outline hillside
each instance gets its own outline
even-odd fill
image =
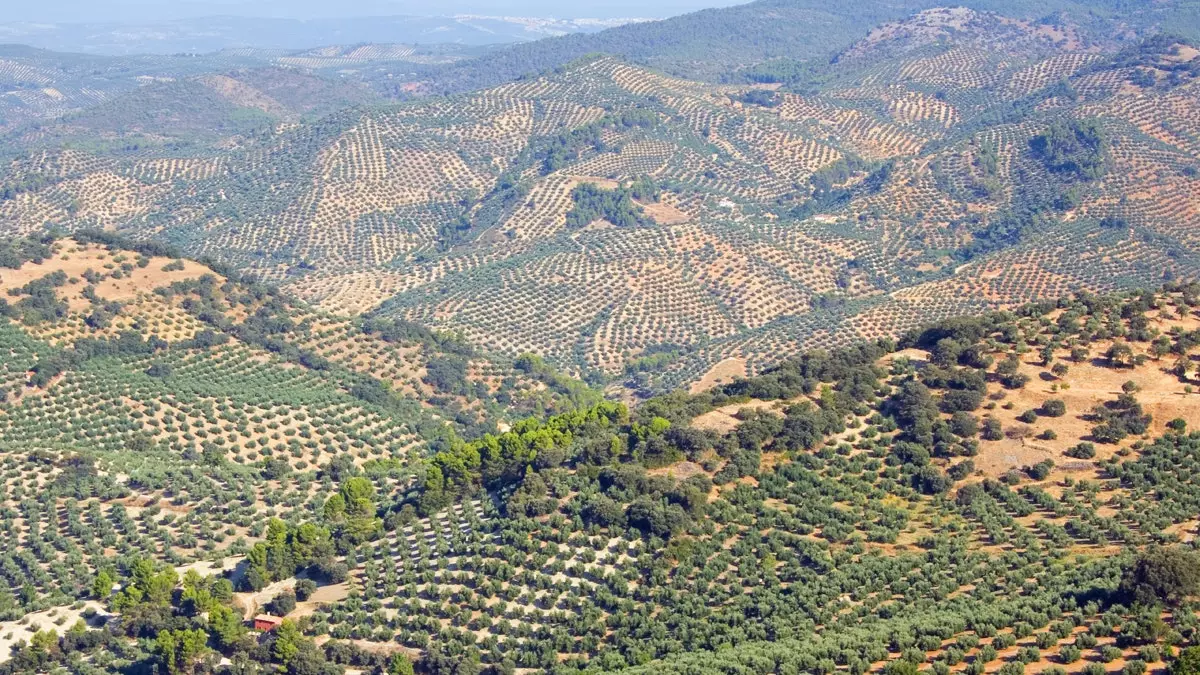
[[[464,59],[453,64],[415,69],[414,80],[441,94],[472,91],[551,71],[590,54],[603,53],[677,77],[715,81],[736,79],[733,72],[779,58],[821,65],[882,23],[908,18],[913,13],[941,6],[934,0],[906,0],[902,2],[863,0],[847,3],[831,3],[812,0],[759,0],[742,5],[701,11],[658,21],[621,26],[592,34],[576,34],[502,47],[473,59]],[[972,0],[954,5],[980,11],[991,11],[1026,20],[1054,18],[1084,24],[1090,41],[1110,44],[1115,34],[1153,32],[1166,28],[1185,37],[1200,38],[1200,14],[1189,2],[1129,2],[1054,0],[1047,2]]]
[[[230,280],[200,264],[162,256],[164,249],[127,250],[107,244],[64,240],[32,245],[0,270],[3,370],[0,380],[0,454],[13,479],[5,487],[7,509],[54,485],[51,496],[78,499],[97,497],[95,517],[132,518],[153,526],[144,534],[129,530],[105,536],[103,550],[81,541],[73,551],[94,565],[98,556],[141,551],[176,565],[244,552],[244,535],[261,531],[261,522],[273,515],[286,515],[306,499],[316,473],[331,466],[366,466],[401,477],[432,447],[508,425],[530,413],[545,414],[596,399],[581,385],[571,383],[533,359],[518,363],[492,360],[451,337],[402,323],[357,324],[316,312],[265,289]],[[18,614],[58,604],[78,590],[76,568],[53,566],[34,575]],[[156,526],[153,520],[163,509],[176,516]],[[15,609],[0,592],[1,612],[10,615]],[[212,509],[219,509],[224,527],[214,528]],[[10,529],[19,542],[28,537]]]
[[[443,425],[473,435],[533,413],[544,413],[584,402],[596,395],[571,385],[534,357],[524,357],[517,362],[482,354],[456,336],[438,333],[403,321],[351,321],[316,310],[267,288],[228,278],[230,270],[219,272],[180,259],[167,247],[138,245],[95,232],[82,232],[83,244],[69,239],[35,244],[45,259],[25,261],[17,269],[0,271],[0,289],[6,293],[5,310],[20,328],[19,342],[33,341],[49,351],[32,350],[35,363],[50,357],[65,373],[90,362],[89,349],[99,350],[95,357],[107,356],[125,338],[136,338],[128,367],[138,368],[151,354],[162,356],[153,362],[172,372],[172,362],[208,361],[208,347],[231,358],[261,362],[265,370],[291,371],[303,381],[314,372],[341,383],[343,390],[385,406],[395,404],[398,412],[438,420],[432,427],[415,418],[408,423],[433,429]],[[19,374],[26,363],[13,362],[12,371]],[[27,393],[14,384],[12,394],[19,398]],[[151,342],[155,348],[139,351],[137,345]],[[178,354],[172,353],[171,344],[183,344]],[[81,362],[71,352],[82,352]]]
[[[0,271],[0,341],[5,354],[0,390],[0,455],[46,468],[5,487],[10,506],[44,487],[80,454],[107,467],[77,487],[62,483],[68,494],[102,496],[105,510],[174,501],[180,513],[196,513],[177,522],[157,552],[176,565],[238,550],[237,537],[212,531],[203,500],[230,490],[252,497],[240,515],[227,514],[227,523],[245,526],[277,512],[272,507],[286,499],[290,508],[298,487],[335,459],[350,466],[372,465],[401,476],[431,447],[503,428],[530,414],[546,414],[595,401],[599,397],[529,356],[517,362],[493,360],[453,337],[401,322],[351,322],[308,308],[265,288],[233,280],[198,263],[171,257],[170,249],[123,244],[103,234],[76,240],[26,240],[6,245]],[[62,569],[38,580],[25,604],[36,610],[71,587]],[[198,484],[196,467],[212,469]],[[105,544],[128,552],[129,542]]]
[[[400,318],[463,334],[470,342],[512,357],[531,351],[572,372],[646,393],[753,372],[802,349],[891,335],[937,317],[1009,306],[1081,289],[1106,291],[1195,277],[1196,49],[1175,38],[1151,39],[1113,52],[1084,44],[1078,24],[1034,23],[964,10],[931,10],[871,33],[820,73],[757,70],[774,84],[716,85],[676,79],[608,57],[592,57],[553,74],[458,97],[347,111],[245,140],[232,150],[189,157],[156,147],[119,155],[73,148],[33,152],[6,166],[0,224],[9,233],[29,233],[51,222],[66,228],[101,227],[169,242],[193,256],[211,256],[255,274],[328,311]]]
[[[285,361],[245,339],[275,323],[251,289],[199,281],[213,273],[194,263],[153,256],[141,267],[134,254],[67,240],[50,257],[30,242],[14,248],[9,258],[42,258],[3,275],[8,294],[9,397],[0,410],[0,450],[4,467],[3,526],[17,548],[0,553],[5,641],[23,641],[1,668],[45,670],[80,656],[101,663],[198,668],[221,659],[279,664],[288,672],[416,666],[428,673],[597,670],[665,673],[770,672],[1017,672],[1028,666],[1075,672],[1161,672],[1193,638],[1195,581],[1165,586],[1158,575],[1196,554],[1167,546],[1195,538],[1196,382],[1200,289],[1192,285],[1118,296],[1090,295],[922,327],[899,339],[801,355],[760,376],[694,395],[675,393],[630,410],[607,401],[519,423],[511,432],[437,446],[432,456],[410,441],[395,403],[378,407],[344,388],[349,369],[315,365],[313,351]],[[288,620],[258,648],[238,623],[264,608]],[[76,283],[42,273],[113,264],[79,296]],[[123,304],[109,326],[83,311],[93,295]],[[74,362],[59,376],[43,365],[57,360],[51,341],[74,341]],[[104,339],[126,321],[163,340]],[[325,456],[329,442],[362,448]],[[131,298],[152,277],[162,290]],[[294,440],[266,439],[272,428]]]
[[[534,675],[1195,675],[1200,672],[1200,56],[1195,6],[1174,0],[930,3],[766,1],[512,47],[365,45],[169,56],[91,57],[3,46],[0,50],[0,347],[0,675]]]

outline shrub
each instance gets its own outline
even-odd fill
[[[1036,662],[1041,657],[1038,648],[1031,646],[1020,648],[1016,660],[1021,663],[1027,664]]]
[[[918,675],[918,668],[916,664],[906,660],[897,660],[889,663],[884,670],[885,675]]]
[[[1024,664],[1017,662],[1009,662],[1002,665],[998,672],[999,675],[1024,675]]]
[[[1067,456],[1078,459],[1091,459],[1095,457],[1096,453],[1095,445],[1090,442],[1082,442],[1064,451]]]
[[[1105,645],[1100,650],[1100,661],[1104,663],[1109,663],[1122,657],[1123,653],[1121,649],[1111,645]]]
[[[993,418],[986,419],[981,432],[981,436],[984,440],[997,441],[1003,439],[1003,433],[1001,425],[999,421]]]
[[[1139,659],[1132,659],[1127,661],[1122,669],[1122,675],[1144,675],[1147,669],[1147,664],[1143,661]]]
[[[969,412],[963,411],[959,411],[952,414],[949,424],[951,431],[956,435],[962,438],[972,438],[979,434],[979,424],[977,418]]]
[[[1055,418],[1063,416],[1066,412],[1066,403],[1060,399],[1048,399],[1041,405],[1040,413],[1045,416]]]
[[[965,655],[962,649],[956,646],[952,646],[947,648],[944,653],[945,663],[951,666],[954,666],[962,662]]]
[[[1171,663],[1169,667],[1170,675],[1200,675],[1200,647],[1189,647],[1182,650],[1176,658]]]
[[[284,616],[295,610],[297,603],[297,596],[292,590],[285,590],[276,595],[269,606],[270,612],[277,616]]]
[[[972,460],[968,459],[951,466],[947,469],[946,474],[951,480],[960,481],[967,477],[975,471],[975,466]]]
[[[1054,465],[1053,461],[1047,459],[1027,468],[1026,471],[1033,480],[1043,480],[1048,476]]]
[[[296,598],[301,601],[306,601],[316,591],[317,587],[316,583],[310,579],[301,579],[297,581],[295,590]]]
[[[1065,645],[1060,650],[1060,657],[1064,663],[1069,664],[1078,661],[1082,654],[1082,650],[1078,647],[1073,645]]]
[[[1147,663],[1155,663],[1161,660],[1162,657],[1159,648],[1155,645],[1148,645],[1141,648],[1138,653],[1140,659]]]
[[[1029,376],[1023,373],[1015,373],[1001,378],[1001,382],[1003,386],[1009,389],[1020,389],[1027,385],[1030,380]]]

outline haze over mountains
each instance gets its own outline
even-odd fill
[[[638,15],[665,18],[701,9],[739,4],[728,0],[648,0],[641,2],[618,0],[603,3],[567,4],[544,0],[350,0],[334,4],[312,0],[182,0],[166,3],[153,0],[104,0],[100,2],[87,2],[80,0],[49,0],[15,7],[5,16],[8,20],[38,22],[126,22],[175,20],[211,16],[262,17],[301,20],[399,15],[418,16],[449,16],[462,14],[500,16],[555,17],[566,19],[594,18],[611,19]]]
[[[577,32],[593,32],[638,20],[659,19],[704,7],[720,5],[722,1],[670,0],[637,3],[620,0],[587,6],[529,0],[500,2],[488,1],[425,2],[414,0],[357,0],[346,2],[224,2],[217,0],[170,2],[123,0],[116,2],[76,2],[57,0],[41,3],[28,3],[11,8],[0,19],[0,43],[18,43],[52,50],[114,55],[200,53],[243,47],[300,49],[329,44],[384,43],[447,43],[480,46],[526,41]]]
[[[445,43],[479,47],[525,41],[578,32],[590,32],[645,19],[627,18],[602,19],[598,18],[563,19],[554,18],[464,14],[451,16],[392,15],[377,17],[349,17],[302,19],[262,17],[216,16],[129,23],[100,22],[90,23],[0,22],[0,41],[24,44],[46,49],[109,55],[204,53],[236,48],[253,48],[297,50],[316,45],[368,43]]]

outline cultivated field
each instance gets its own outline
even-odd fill
[[[432,361],[457,349],[453,341],[404,325],[352,324],[172,258],[81,240],[20,248],[30,260],[0,274],[6,289],[6,400],[0,407],[3,529],[17,547],[0,554],[5,640],[41,643],[82,616],[97,627],[108,610],[118,630],[101,645],[17,648],[21,664],[82,650],[108,660],[113,649],[151,664],[163,656],[120,641],[157,601],[186,618],[189,588],[207,588],[238,617],[278,611],[325,660],[378,665],[401,653],[427,667],[476,661],[503,669],[641,668],[641,672],[696,672],[696,660],[763,673],[761,659],[806,671],[870,673],[907,663],[936,672],[1140,672],[1161,670],[1194,635],[1195,614],[1184,598],[1137,595],[1164,592],[1132,573],[1134,556],[1196,538],[1197,390],[1200,294],[1195,286],[1116,296],[1091,295],[923,327],[899,340],[805,354],[755,378],[740,379],[732,362],[712,390],[652,399],[637,409],[587,399],[535,359],[509,366],[473,358],[467,393],[447,392]],[[97,592],[98,577],[149,589],[142,560],[184,571],[184,601]],[[513,424],[493,416],[492,401],[518,402],[540,389],[559,393],[562,412]],[[215,620],[188,623],[215,636],[196,658],[240,657]],[[448,440],[445,415],[456,408],[485,418],[454,424],[469,440]],[[200,580],[226,570],[232,593]],[[470,438],[489,422],[511,431]],[[273,652],[264,657],[287,666],[291,657]]]
[[[304,124],[267,76],[188,80],[228,104],[282,122],[252,138],[242,133],[227,150],[179,151],[151,143],[131,155],[49,148],[12,161],[0,183],[18,187],[0,205],[0,228],[24,234],[54,223],[67,227],[103,227],[175,243],[191,256],[215,256],[336,314],[398,317],[460,334],[474,345],[513,357],[530,350],[573,372],[621,382],[628,390],[657,391],[698,382],[720,364],[739,359],[751,374],[796,351],[891,334],[938,317],[1017,304],[1079,290],[1107,291],[1195,275],[1197,115],[1194,50],[1180,43],[1153,40],[1115,55],[1081,43],[1071,26],[1036,25],[967,10],[931,10],[873,33],[832,64],[816,86],[714,85],[672,78],[604,56],[479,93],[378,108],[354,108]],[[1065,126],[1095,134],[1094,148],[1056,135],[1055,150],[1037,140]],[[215,102],[170,127],[175,134],[211,121]],[[309,59],[375,58],[372,54],[325,49]],[[330,89],[316,99],[346,95]]]

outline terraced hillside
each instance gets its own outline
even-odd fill
[[[7,476],[3,497],[7,535],[20,545],[6,549],[28,571],[18,615],[61,603],[79,590],[77,571],[106,555],[138,551],[176,566],[237,553],[271,515],[306,507],[318,468],[331,462],[403,475],[433,447],[457,437],[502,428],[531,413],[543,414],[590,402],[596,396],[529,357],[518,364],[486,358],[455,338],[398,322],[351,323],[292,302],[265,289],[232,281],[198,263],[163,256],[163,248],[129,251],[100,239],[33,242],[6,248],[0,279],[1,290],[0,452]],[[55,530],[53,497],[47,512],[32,504],[54,484],[72,495],[71,513],[65,564],[36,544],[42,518]],[[92,537],[77,531],[79,515],[103,530]],[[12,617],[11,597],[0,591],[2,614]]]
[[[157,667],[180,672],[258,662],[290,672],[420,668],[420,672],[600,672],[709,673],[1026,672],[1146,673],[1195,656],[1197,575],[1194,471],[1200,442],[1195,388],[1200,327],[1200,288],[1191,285],[1118,296],[1085,296],[921,327],[900,339],[804,354],[756,378],[650,400],[633,412],[616,403],[583,401],[575,410],[519,422],[510,432],[429,446],[416,440],[396,386],[393,399],[375,400],[354,377],[350,355],[320,365],[315,347],[287,349],[302,342],[251,288],[202,281],[210,272],[195,263],[151,256],[63,240],[49,256],[34,242],[17,242],[7,259],[43,258],[5,272],[7,328],[9,397],[0,409],[1,525],[16,546],[0,553],[1,639],[17,646],[0,666],[10,672],[42,671],[83,659],[101,670]],[[248,635],[240,619],[267,611],[285,620],[273,633]],[[324,316],[288,314],[320,345]],[[159,292],[130,297],[133,289],[161,283]],[[53,346],[74,341],[73,357]]]
[[[1079,289],[1110,290],[1196,274],[1196,51],[1181,40],[1155,39],[1108,53],[1077,24],[1021,21],[961,9],[931,10],[875,31],[817,74],[784,61],[752,73],[775,84],[717,86],[672,78],[607,57],[591,58],[552,74],[469,95],[345,112],[247,141],[228,153],[186,157],[158,147],[121,155],[52,148],[16,160],[5,169],[10,198],[0,203],[0,220],[7,232],[30,233],[46,225],[102,227],[170,242],[191,254],[213,256],[277,284],[328,311],[398,317],[462,334],[472,343],[513,356],[531,350],[566,368],[652,391],[756,371],[785,354],[898,332],[932,318],[1026,302]]]

